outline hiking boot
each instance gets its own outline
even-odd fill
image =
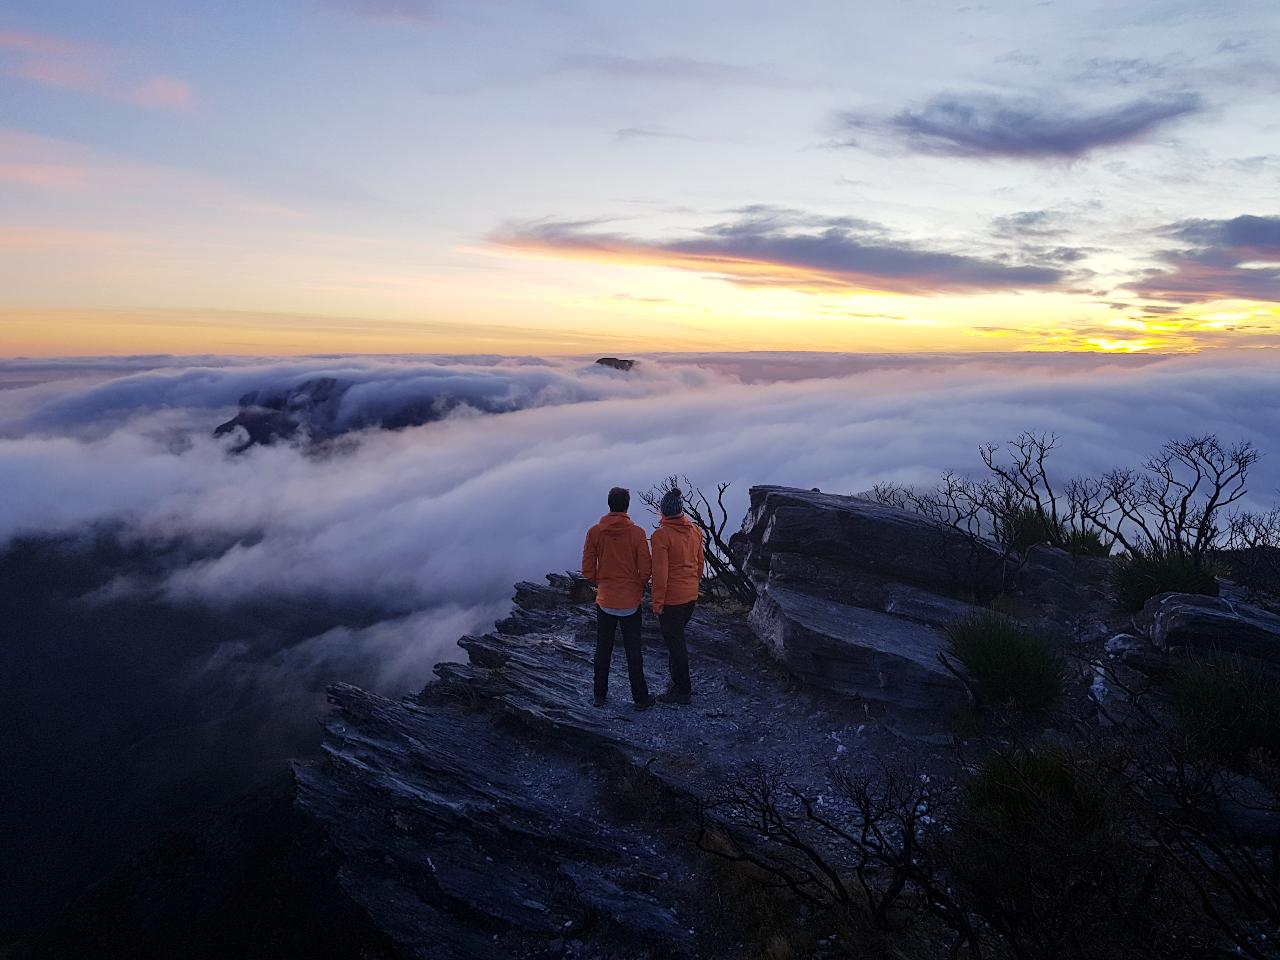
[[[607,701],[607,696],[597,695],[593,697],[593,705],[597,708],[601,708],[605,706]]]
[[[673,689],[670,689],[657,697],[657,701],[661,703],[686,705],[690,704],[691,698],[690,693],[678,691]]]
[[[649,709],[654,706],[658,699],[651,695],[650,695],[643,700],[635,702],[634,707],[635,711],[644,711]]]

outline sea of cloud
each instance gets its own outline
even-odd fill
[[[1267,350],[1249,353],[1129,359],[1050,356],[889,357],[768,354],[647,357],[629,374],[578,359],[430,358],[313,358],[285,361],[143,358],[119,362],[72,360],[45,363],[41,370],[0,368],[0,379],[19,384],[0,391],[0,545],[16,536],[67,533],[107,520],[140,537],[184,537],[234,545],[168,573],[163,590],[174,598],[230,603],[263,595],[348,597],[381,606],[387,619],[371,628],[330,631],[291,651],[295,668],[340,676],[345,665],[371,664],[387,690],[420,685],[434,662],[454,655],[458,635],[485,627],[504,612],[513,582],[577,566],[584,532],[605,510],[605,492],[615,484],[643,491],[671,472],[705,486],[730,480],[729,510],[740,516],[750,484],[775,483],[854,493],[882,480],[927,484],[946,468],[976,471],[979,443],[1005,440],[1026,429],[1060,434],[1059,476],[1136,463],[1167,439],[1199,432],[1252,441],[1269,454],[1255,470],[1252,489],[1258,503],[1270,503],[1280,482],[1280,366]],[[242,393],[324,375],[352,381],[345,402],[375,407],[447,390],[460,397],[510,397],[513,412],[481,416],[459,410],[445,420],[401,431],[365,430],[330,450],[299,443],[228,453],[233,438],[213,439],[211,428],[232,414]]]

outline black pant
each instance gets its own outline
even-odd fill
[[[621,628],[633,701],[637,703],[644,703],[649,696],[643,669],[643,661],[641,645],[641,613],[639,609],[629,616],[621,617],[608,614],[597,606],[597,639],[594,660],[594,693],[597,698],[602,698],[607,694],[610,665],[617,629]]]
[[[685,628],[693,614],[696,601],[692,601],[679,605],[665,605],[659,615],[659,624],[664,641],[668,649],[671,684],[671,689],[676,692],[687,695],[691,693],[691,684],[685,635]]]

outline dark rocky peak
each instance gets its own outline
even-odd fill
[[[637,361],[630,359],[622,359],[614,357],[602,357],[595,361],[596,364],[608,367],[625,372],[633,369]]]
[[[306,380],[288,388],[269,388],[246,393],[240,400],[240,409],[236,416],[215,428],[213,436],[220,437],[243,429],[244,439],[232,449],[236,454],[256,445],[268,445],[282,441],[305,440],[316,443],[323,443],[352,432],[365,429],[399,430],[440,420],[463,405],[488,414],[518,408],[519,403],[500,397],[463,397],[440,393],[403,395],[395,394],[387,398],[363,398],[360,405],[344,404],[356,383],[331,377],[321,377]]]
[[[304,432],[316,439],[326,439],[326,426],[336,421],[336,407],[350,385],[332,377],[321,377],[306,380],[289,388],[268,388],[248,392],[239,399],[240,409],[236,416],[216,427],[213,434],[215,439],[242,429],[246,436],[233,450],[238,453],[254,445],[266,445],[294,439]]]

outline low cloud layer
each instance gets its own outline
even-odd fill
[[[1259,468],[1252,488],[1265,503],[1280,484],[1280,384],[1269,356],[1246,355],[1140,361],[1017,356],[957,359],[814,358],[810,380],[803,360],[774,355],[704,358],[704,368],[678,358],[648,360],[650,382],[496,416],[455,418],[399,432],[369,431],[332,456],[316,457],[301,446],[279,445],[232,456],[207,433],[222,411],[200,407],[180,412],[184,441],[176,444],[168,403],[235,394],[220,378],[243,370],[156,372],[152,405],[122,402],[105,384],[57,383],[60,394],[26,416],[40,430],[0,440],[0,471],[6,478],[6,495],[0,502],[0,537],[77,529],[99,521],[118,520],[138,536],[181,536],[235,544],[168,574],[168,595],[217,602],[267,595],[349,597],[384,608],[388,622],[376,628],[317,638],[306,662],[340,664],[343,658],[375,657],[386,683],[410,686],[423,681],[427,664],[452,653],[459,632],[482,628],[502,610],[514,581],[576,566],[585,528],[605,511],[604,492],[615,483],[640,491],[671,472],[685,472],[698,483],[734,482],[730,510],[739,514],[752,483],[785,483],[851,493],[878,481],[927,482],[944,468],[973,469],[976,445],[1031,429],[1062,434],[1061,472],[1092,471],[1135,460],[1168,438],[1202,430],[1253,441],[1272,454]],[[518,384],[531,374],[566,376],[567,364],[495,363],[484,369]],[[307,365],[348,370],[364,362],[336,359]],[[105,395],[114,403],[108,422],[93,412]],[[11,404],[38,386],[0,393]],[[128,396],[139,385],[116,386]]]
[[[893,237],[881,226],[851,217],[825,217],[767,207],[748,207],[733,220],[704,227],[691,236],[651,240],[602,230],[591,223],[551,221],[512,225],[491,235],[490,241],[501,246],[556,256],[634,265],[661,266],[697,272],[743,286],[769,286],[821,292],[873,291],[923,295],[1049,288],[1061,283],[1067,275],[1056,263],[1008,262],[945,250]]]
[[[434,404],[455,414],[509,412],[526,408],[650,394],[706,385],[709,376],[695,368],[668,369],[649,365],[627,374],[583,360],[553,362],[530,358],[383,358],[375,359],[306,358],[273,362],[203,358],[192,365],[177,358],[124,358],[118,361],[85,359],[0,362],[0,386],[6,376],[52,381],[29,389],[0,393],[0,436],[73,435],[82,438],[105,434],[134,416],[162,417],[188,424],[193,431],[250,397],[280,397],[324,377],[337,382],[332,403],[316,413],[318,431],[330,436],[396,419],[409,411]],[[105,378],[104,382],[81,385],[83,378]]]
[[[1182,92],[1161,97],[1144,97],[1106,108],[1081,108],[1057,101],[978,94],[940,94],[917,108],[907,108],[885,121],[852,115],[845,118],[850,130],[879,129],[902,140],[909,148],[923,152],[954,156],[1023,159],[1076,159],[1098,149],[1132,143],[1204,108],[1198,94]]]

